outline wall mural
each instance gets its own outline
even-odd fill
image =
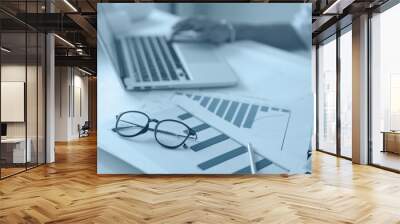
[[[189,3],[148,4],[138,3],[123,4],[117,3],[100,3],[98,10],[98,174],[290,174],[311,172],[311,138],[313,130],[313,100],[311,80],[311,4],[275,4]]]

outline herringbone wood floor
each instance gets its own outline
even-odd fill
[[[319,152],[314,153],[313,175],[275,176],[128,176],[96,176],[96,138],[90,137],[80,141],[57,145],[56,163],[40,167],[7,179],[0,181],[0,223],[173,223],[323,223],[400,223],[400,175],[367,166],[352,165],[349,161],[336,158]]]

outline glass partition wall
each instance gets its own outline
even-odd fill
[[[317,114],[317,145],[316,143],[317,150],[349,159],[352,157],[352,90],[352,44],[351,25],[350,25],[318,44],[316,60],[317,64]]]
[[[0,88],[1,92],[0,103],[1,138],[0,151],[0,179],[4,178],[37,166],[41,164],[45,163],[45,71],[45,35],[39,32],[33,28],[23,23],[15,21],[10,15],[0,12],[0,45],[1,49],[0,64]],[[27,5],[23,2],[19,2],[18,6],[26,12],[36,12],[33,10],[38,10],[38,5]],[[14,23],[11,30],[7,25],[10,21]]]
[[[1,142],[0,146],[1,154],[1,178],[26,170],[26,158],[30,156],[26,154],[26,147],[30,147],[26,143],[26,112],[25,108],[26,82],[27,73],[26,70],[26,32],[20,32],[8,33],[2,32],[1,37],[2,54],[1,61],[1,117]]]

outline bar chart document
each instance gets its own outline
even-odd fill
[[[305,153],[299,157],[298,153],[294,153],[286,147],[287,137],[291,122],[293,122],[292,111],[289,107],[281,106],[258,99],[225,95],[221,94],[206,94],[199,92],[199,94],[189,93],[177,93],[173,100],[173,102],[196,116],[201,120],[209,122],[218,130],[243,145],[251,143],[254,147],[256,152],[282,168],[294,172],[298,172],[300,164],[305,163],[307,158],[306,154],[308,149],[307,146],[301,150]],[[216,136],[214,140],[220,140],[218,137],[222,138],[222,136]],[[311,135],[311,127],[308,133]],[[201,148],[201,144],[198,146],[193,146]],[[310,140],[311,136],[306,140]],[[289,141],[293,141],[292,137]]]

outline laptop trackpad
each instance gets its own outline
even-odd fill
[[[174,46],[180,57],[185,61],[191,64],[194,63],[208,64],[213,63],[218,63],[220,59],[219,58],[216,54],[215,50],[216,46],[214,45],[202,43],[175,43]]]

